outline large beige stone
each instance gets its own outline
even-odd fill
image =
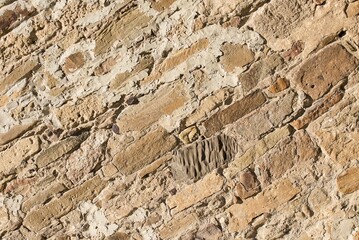
[[[180,50],[166,58],[152,74],[143,80],[143,83],[146,84],[160,78],[164,73],[174,69],[176,67],[181,64],[185,62],[191,57],[196,54],[206,49],[209,45],[209,41],[207,38],[203,38],[194,43],[190,47],[183,49]]]
[[[276,68],[280,68],[278,67],[283,63],[283,59],[278,55],[277,54],[273,54],[253,64],[249,70],[239,75],[238,77],[242,85],[243,91],[246,92],[250,91],[252,89],[262,80],[275,72]]]
[[[159,236],[163,239],[172,239],[177,236],[181,236],[184,232],[193,226],[198,222],[199,222],[199,218],[196,213],[193,213],[189,214],[184,214],[178,215],[173,219],[169,222],[164,225],[159,231]]]
[[[230,232],[237,232],[245,229],[252,220],[254,218],[264,213],[275,210],[277,208],[287,203],[293,197],[300,192],[300,189],[296,187],[287,179],[284,179],[279,182],[270,188],[264,191],[253,198],[245,200],[243,204],[235,204],[230,207],[227,211],[230,215],[228,228]]]
[[[151,4],[153,5],[151,5],[156,11],[160,11],[159,12],[169,8],[176,0],[158,0]]]
[[[337,184],[340,192],[344,194],[349,194],[359,190],[359,168],[357,167],[353,167],[346,170],[346,171],[337,178]]]
[[[96,39],[96,46],[94,51],[96,56],[104,53],[108,51],[112,46],[116,40],[125,41],[130,41],[134,39],[139,36],[142,32],[144,27],[149,24],[151,18],[141,12],[138,8],[130,9],[131,11],[118,19],[120,20],[112,22],[110,26],[102,30],[100,34]]]
[[[84,53],[80,52],[78,52],[73,54],[72,54],[65,59],[65,62],[62,68],[66,74],[69,74],[74,72],[80,68],[85,64],[85,58]]]
[[[245,46],[238,44],[226,43],[222,46],[221,50],[223,51],[223,55],[220,60],[224,68],[227,72],[232,72],[234,71],[236,67],[242,67],[254,61],[254,54],[250,49]]]
[[[92,200],[103,188],[105,185],[105,183],[98,175],[79,186],[68,191],[63,195],[59,198],[55,199],[44,205],[29,212],[24,218],[23,223],[27,228],[34,232],[38,232],[44,227],[49,225],[53,219],[57,219],[66,214],[72,210],[78,205],[80,201]]]
[[[222,189],[224,183],[224,179],[220,176],[215,173],[211,173],[206,175],[203,179],[191,185],[189,185],[183,189],[175,195],[171,196],[167,199],[167,205],[171,208],[173,213],[177,213],[197,203],[219,191]]]
[[[32,71],[36,71],[40,66],[39,60],[36,58],[29,58],[19,66],[14,69],[10,74],[1,80],[0,85],[0,93],[4,92],[10,87],[23,78],[25,78],[29,76],[30,73],[30,76]]]
[[[314,100],[315,100],[321,97],[330,90],[331,87],[335,85],[341,80],[348,76],[357,66],[358,60],[353,56],[342,46],[338,44],[334,44],[327,47],[315,55],[304,62],[299,68],[296,72],[294,76],[294,81]]]
[[[40,150],[40,147],[39,138],[34,136],[35,137],[30,137],[19,140],[19,141],[9,148],[1,152],[0,153],[0,174],[4,174],[7,175],[21,164],[23,160],[27,160],[26,159]]]
[[[353,17],[359,14],[359,2],[357,1],[353,2],[349,3],[349,4],[346,9],[346,13],[348,17]]]
[[[65,139],[51,146],[47,149],[40,153],[36,159],[36,163],[39,168],[40,168],[44,167],[53,162],[65,154],[71,151],[77,147],[85,140],[88,135],[88,134],[85,133],[78,136],[73,136]]]
[[[27,212],[32,208],[38,205],[43,203],[49,199],[53,197],[55,197],[56,194],[65,190],[66,190],[66,188],[62,183],[56,182],[50,186],[43,190],[38,192],[38,193],[26,200],[22,205],[22,211]]]
[[[163,128],[160,128],[147,134],[132,144],[124,150],[116,154],[113,161],[114,165],[119,169],[119,171],[126,175],[131,174],[139,170],[147,165],[151,163],[159,157],[172,150],[176,146],[177,142],[174,136],[168,134]]]
[[[5,144],[18,137],[33,127],[36,122],[34,121],[30,123],[13,126],[9,131],[0,134],[0,145],[1,145]]]
[[[226,125],[232,123],[236,121],[242,117],[253,111],[265,103],[266,99],[265,95],[261,91],[257,91],[239,100],[228,107],[216,113],[203,123],[206,130],[205,134],[207,137],[212,135],[219,131]]]
[[[54,111],[56,116],[64,128],[69,129],[78,126],[78,125],[92,120],[96,117],[101,114],[105,111],[101,98],[95,95],[91,95],[79,100],[75,103],[67,103]]]
[[[161,116],[165,115],[169,115],[177,109],[181,107],[186,103],[189,98],[188,94],[184,89],[182,84],[177,84],[160,88],[154,95],[148,98],[136,105],[128,107],[118,118],[117,123],[119,127],[121,132],[130,131],[139,131],[144,129],[150,126],[159,120]]]

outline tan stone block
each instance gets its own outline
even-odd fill
[[[243,200],[248,198],[254,195],[260,191],[261,190],[259,181],[258,181],[256,176],[251,170],[247,170],[239,176],[239,182],[236,187],[235,192],[236,196],[240,197]]]
[[[85,140],[88,135],[88,134],[85,133],[78,136],[73,136],[63,140],[51,146],[47,149],[40,153],[37,158],[36,161],[37,166],[40,168],[44,167],[51,163],[55,161],[62,156],[76,148]]]
[[[306,110],[305,114],[298,119],[292,122],[291,125],[298,130],[303,128],[326,112],[332,107],[336,104],[342,99],[344,95],[344,92],[339,86],[321,99],[316,102],[313,106]]]
[[[129,107],[121,114],[118,118],[117,124],[122,132],[127,131],[139,131],[144,129],[150,126],[159,120],[161,116],[165,115],[169,115],[179,108],[183,106],[189,98],[189,97],[182,84],[178,84],[176,85],[164,87],[160,89],[152,96],[136,105]]]
[[[300,189],[296,187],[287,179],[284,179],[279,182],[270,188],[264,191],[253,198],[248,199],[244,203],[240,204],[234,204],[227,210],[230,215],[228,228],[230,232],[237,232],[245,229],[252,220],[254,218],[264,213],[269,212],[274,210],[281,205],[285,204],[297,194],[300,192]]]
[[[23,78],[28,77],[31,73],[32,71],[36,71],[40,66],[40,64],[37,58],[31,58],[26,60],[26,61],[16,68],[6,77],[0,82],[0,93],[2,93],[8,89],[10,87]]]
[[[197,203],[219,191],[222,189],[224,183],[224,179],[220,176],[215,173],[210,173],[202,179],[195,183],[186,187],[179,192],[175,195],[171,196],[167,199],[167,205],[171,208],[173,213],[177,213]]]
[[[186,214],[178,215],[173,219],[169,222],[164,225],[159,231],[159,236],[163,239],[172,239],[175,237],[181,236],[184,232],[196,224],[199,220],[197,214],[193,213],[189,214]]]
[[[250,49],[245,46],[239,44],[225,43],[222,47],[221,49],[223,53],[223,55],[220,60],[220,61],[224,68],[227,72],[232,72],[234,71],[236,67],[242,67],[254,61],[254,54]]]
[[[346,171],[337,178],[337,184],[340,192],[344,194],[349,194],[359,190],[359,168],[357,167],[353,167],[346,170]]]
[[[241,83],[244,92],[248,92],[258,85],[258,83],[270,75],[273,74],[276,69],[282,64],[283,64],[283,59],[277,54],[273,54],[257,62],[253,63],[249,70],[239,75],[238,77]]]
[[[4,133],[0,133],[0,145],[6,144],[7,143],[16,138],[20,136],[24,133],[30,129],[34,126],[36,122],[34,120],[33,122],[26,124],[18,125],[14,126],[8,131]]]
[[[159,12],[169,8],[176,0],[158,0],[155,2],[151,4],[153,5],[151,5],[155,10]]]
[[[65,190],[66,190],[66,188],[62,183],[56,182],[52,184],[52,185],[45,189],[41,191],[40,191],[35,195],[23,202],[22,207],[22,211],[27,212],[32,208],[43,203],[52,197],[54,197],[54,195]]]
[[[97,67],[94,70],[94,74],[97,76],[101,76],[111,71],[113,66],[116,64],[116,58],[108,58]]]
[[[114,42],[118,40],[123,41],[129,39],[129,41],[133,40],[136,36],[136,39],[142,32],[143,28],[149,24],[151,18],[144,14],[137,8],[133,9],[130,9],[130,12],[119,18],[119,21],[114,21],[110,26],[105,28],[96,39],[95,56],[105,53],[109,49],[110,49]]]
[[[0,173],[3,174],[7,175],[21,164],[21,162],[30,156],[34,154],[40,150],[40,145],[39,140],[37,136],[33,136],[35,137],[30,137],[19,140],[19,141],[9,148],[0,153]]]
[[[359,155],[359,149],[357,145],[359,139],[359,135],[356,127],[357,125],[357,117],[359,110],[359,102],[355,99],[349,98],[345,98],[338,103],[327,112],[309,125],[308,130],[316,135],[319,140],[319,144],[324,151],[332,160],[344,165],[351,160],[358,159]]]
[[[186,61],[192,56],[206,49],[209,45],[209,40],[205,38],[201,39],[196,42],[191,46],[187,48],[180,50],[174,54],[165,59],[161,65],[149,76],[143,80],[144,84],[148,83],[160,78],[162,74],[173,69]]]
[[[139,170],[147,165],[151,163],[157,158],[172,150],[176,146],[177,142],[175,137],[168,134],[164,129],[160,128],[147,134],[128,147],[124,150],[116,154],[114,158],[113,162],[120,172],[127,175],[131,174]]]
[[[85,57],[83,53],[82,52],[78,52],[73,54],[72,54],[66,58],[64,64],[62,68],[66,74],[69,74],[74,72],[80,68],[85,64]]]
[[[357,1],[353,2],[349,3],[349,4],[346,9],[346,13],[348,17],[353,17],[359,14],[359,2]]]
[[[226,125],[232,123],[256,109],[265,103],[266,99],[265,95],[260,91],[257,91],[239,100],[228,107],[220,111],[215,114],[210,118],[203,123],[203,124],[206,129],[205,135],[208,137],[211,136],[222,129]]]
[[[141,57],[140,58],[138,64],[131,70],[133,71],[128,71],[121,73],[120,73],[111,81],[110,86],[110,90],[115,90],[125,85],[125,84],[130,78],[135,76],[140,72],[146,69],[151,70],[154,63],[154,60],[152,56],[150,55],[146,55]]]
[[[284,78],[278,78],[268,89],[269,92],[273,94],[280,92],[288,88],[289,86],[289,81]]]
[[[75,103],[67,103],[54,111],[58,119],[63,126],[65,128],[69,129],[78,126],[78,125],[92,120],[101,114],[105,111],[101,98],[95,95],[91,95],[79,100]]]
[[[189,116],[186,120],[186,126],[190,126],[195,124],[209,115],[211,111],[220,106],[225,100],[228,96],[229,94],[228,90],[224,89],[223,89],[216,91],[213,95],[209,96],[202,100],[199,106],[193,114]]]
[[[66,192],[64,195],[57,199],[51,201],[45,205],[31,211],[25,216],[23,223],[27,228],[34,232],[39,232],[41,229],[50,224],[52,219],[59,218],[63,216],[68,213],[78,205],[80,201],[90,200],[94,198],[104,187],[105,183],[100,177],[96,176],[81,185]]]
[[[258,141],[242,155],[229,164],[229,167],[227,171],[229,172],[229,178],[232,178],[237,172],[241,171],[247,167],[257,159],[264,155],[268,150],[274,147],[277,143],[291,134],[291,129],[287,126],[280,128],[264,137],[264,139]]]
[[[141,178],[143,178],[149,174],[157,170],[160,166],[169,161],[173,158],[172,157],[171,155],[166,155],[161,157],[155,161],[149,164],[142,169],[138,172],[138,176]]]
[[[342,46],[338,44],[334,44],[327,47],[315,55],[304,62],[299,68],[295,74],[294,81],[314,100],[316,100],[324,95],[331,87],[335,85],[341,80],[349,75],[356,67],[359,61],[353,56]]]

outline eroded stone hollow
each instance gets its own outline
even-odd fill
[[[359,59],[359,0],[210,0],[196,1],[182,0],[0,0],[0,240],[76,239],[127,240],[193,240],[282,239],[308,240],[312,239],[359,240],[359,235]]]

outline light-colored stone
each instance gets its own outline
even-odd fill
[[[208,119],[203,124],[206,129],[205,135],[208,137],[211,136],[222,129],[226,125],[234,122],[253,111],[258,108],[265,103],[266,99],[265,95],[261,91],[257,91],[239,100],[228,107],[218,112]]]
[[[103,188],[105,185],[105,183],[100,177],[96,176],[81,185],[66,192],[64,195],[57,199],[51,201],[45,205],[31,211],[25,216],[23,223],[30,230],[38,233],[41,229],[50,224],[53,218],[59,218],[63,216],[75,208],[80,201],[89,200],[93,199]]]
[[[39,168],[42,168],[55,161],[62,156],[67,153],[71,151],[77,147],[85,140],[88,135],[89,134],[85,133],[79,136],[73,136],[65,139],[51,146],[47,149],[40,153],[36,159],[36,163]]]
[[[25,201],[24,202],[22,205],[22,211],[27,212],[32,208],[39,205],[43,203],[49,199],[53,197],[55,197],[56,194],[65,190],[66,190],[66,188],[62,183],[56,182],[52,184],[52,185],[45,189],[39,192],[35,195]]]
[[[172,156],[170,155],[166,155],[161,157],[155,161],[149,164],[142,169],[138,172],[138,176],[141,178],[143,178],[150,174],[154,172],[161,166],[165,163],[171,160],[172,158]]]
[[[80,52],[78,52],[73,54],[72,54],[66,58],[63,67],[63,69],[66,74],[69,74],[74,72],[80,68],[85,64],[85,58],[84,53]]]
[[[159,236],[163,239],[172,239],[177,236],[180,236],[187,230],[192,226],[198,222],[199,222],[199,218],[196,213],[193,213],[189,214],[184,214],[178,215],[173,219],[169,222],[164,225],[159,231]]]
[[[353,17],[359,14],[359,2],[357,1],[353,2],[349,3],[349,4],[346,9],[346,13],[348,17]]]
[[[19,125],[13,126],[9,131],[0,134],[0,145],[6,144],[7,143],[14,139],[19,137],[19,136],[27,131],[33,127],[36,122],[35,121],[30,123]]]
[[[129,13],[121,17],[119,21],[115,21],[108,27],[102,30],[102,31],[96,40],[96,46],[94,51],[96,56],[104,53],[108,51],[112,46],[116,40],[126,41],[130,41],[136,38],[140,34],[144,27],[148,24],[151,19],[146,15],[141,12],[138,8],[133,8],[135,9],[131,9]]]
[[[29,58],[19,66],[12,71],[8,76],[1,80],[0,85],[0,93],[1,93],[5,92],[8,88],[12,86],[17,82],[23,78],[29,77],[29,73],[31,77],[31,75],[32,71],[36,71],[40,66],[39,60],[36,58]]]
[[[169,8],[176,0],[158,0],[154,2],[151,6],[157,11],[159,11],[159,12]]]
[[[331,87],[335,85],[341,80],[345,78],[357,67],[358,61],[355,57],[350,54],[344,47],[338,44],[334,44],[329,46],[322,50],[312,57],[307,60],[301,65],[297,71],[294,76],[294,80],[314,101],[321,97],[327,92],[329,91]]]
[[[212,173],[207,175],[201,180],[192,185],[187,186],[175,195],[168,198],[167,201],[168,206],[170,207],[173,213],[177,213],[199,202],[217,192],[222,189],[224,183],[224,179],[220,176],[215,173]]]
[[[151,163],[157,158],[172,150],[176,146],[177,142],[175,138],[167,133],[163,128],[160,128],[147,134],[131,145],[124,150],[115,155],[113,162],[120,172],[127,175],[135,172],[139,170],[147,165]]]
[[[247,200],[242,204],[235,204],[228,208],[228,213],[230,214],[229,225],[228,227],[230,232],[235,232],[243,230],[248,227],[248,225],[252,220],[254,218],[264,213],[269,212],[274,210],[278,207],[287,203],[293,197],[300,192],[300,189],[296,187],[287,179],[284,179],[279,182],[270,188],[259,194],[255,197]]]
[[[179,134],[179,138],[184,144],[188,144],[192,142],[198,138],[198,133],[199,135],[198,129],[194,126],[193,126],[184,130]]]
[[[209,40],[205,38],[199,40],[189,47],[178,51],[164,60],[156,70],[149,76],[143,80],[143,84],[146,84],[158,79],[166,72],[173,70],[174,68],[188,60],[190,57],[206,49],[209,45]]]
[[[268,89],[269,92],[273,94],[280,92],[288,88],[289,86],[289,81],[284,78],[278,78]]]
[[[144,129],[150,126],[159,120],[161,116],[165,115],[169,115],[179,108],[185,104],[189,97],[187,93],[184,89],[182,84],[176,84],[178,85],[167,86],[160,89],[152,96],[148,98],[136,105],[130,107],[126,110],[118,117],[117,124],[119,127],[121,132],[130,131],[139,131]]]
[[[7,149],[1,152],[0,153],[0,174],[4,174],[6,175],[8,174],[18,167],[19,167],[22,162],[23,161],[40,150],[40,145],[39,138],[37,137],[29,137],[20,140],[14,144],[14,145]]]
[[[338,186],[340,192],[344,194],[349,194],[359,190],[359,168],[357,167],[353,167],[346,170],[346,171],[337,178],[337,182]]]
[[[90,95],[81,100],[79,100],[75,103],[68,103],[59,108],[60,109],[55,110],[55,114],[58,119],[64,128],[69,129],[78,126],[78,125],[92,120],[99,115],[104,112],[104,107],[101,98],[95,95]]]
[[[283,60],[279,55],[275,54],[273,54],[257,62],[253,63],[249,70],[245,72],[238,76],[239,79],[242,85],[243,90],[244,92],[248,92],[257,86],[258,83],[265,78],[274,73],[276,69],[280,67],[281,64],[283,64]]]
[[[221,58],[221,65],[222,63],[224,69],[228,72],[232,72],[234,71],[236,67],[243,67],[248,64],[254,61],[254,54],[250,49],[245,46],[238,44],[225,43],[222,47],[221,49],[223,53],[223,55]]]

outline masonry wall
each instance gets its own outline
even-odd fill
[[[171,239],[301,239],[359,239],[359,71],[359,0],[194,0],[80,0],[0,0],[0,239],[15,239],[144,239],[148,240]]]

